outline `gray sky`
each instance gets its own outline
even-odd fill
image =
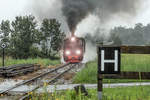
[[[16,17],[14,16],[20,15],[24,15],[25,9],[26,5],[27,7],[27,1],[29,0],[1,0],[0,5],[0,21],[4,19],[4,20],[7,19],[12,20]]]
[[[4,19],[5,20],[7,19],[12,20],[16,17],[15,16],[21,15],[25,15],[32,14],[32,8],[29,8],[32,6],[28,6],[31,4],[28,2],[32,0],[1,0],[0,5],[0,21]],[[142,5],[144,5],[140,11],[138,13],[137,18],[136,16],[135,20],[133,20],[132,24],[134,24],[140,22],[144,24],[150,23],[150,0],[143,0],[144,4]],[[128,25],[129,25],[129,24],[122,22],[121,19],[117,19],[119,20],[117,21],[112,22],[112,23],[114,26],[119,23],[121,24]]]

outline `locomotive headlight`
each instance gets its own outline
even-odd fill
[[[79,55],[81,54],[81,50],[76,50],[76,54]]]
[[[71,41],[73,42],[77,39],[75,37],[71,37]]]
[[[66,50],[65,53],[66,55],[70,55],[72,53],[68,50]]]

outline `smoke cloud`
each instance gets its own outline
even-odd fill
[[[133,17],[137,12],[141,2],[141,0],[31,0],[29,4],[31,4],[30,5],[27,10],[32,10],[32,12],[40,21],[44,19],[45,18],[55,18],[61,22],[62,24],[62,29],[66,32],[70,31],[71,32],[75,32],[76,29],[78,24],[89,15],[92,14],[98,16],[101,21],[101,23],[106,23],[113,15],[124,16],[131,16]],[[30,8],[32,9],[29,9]]]
[[[66,18],[66,20],[68,24],[69,28],[71,32],[75,32],[74,31],[79,23],[84,19],[90,14],[94,14],[98,15],[101,19],[101,22],[107,22],[105,21],[112,17],[111,16],[116,14],[123,15],[127,15],[131,16],[136,14],[137,10],[138,5],[139,7],[140,0],[62,0],[62,10],[63,14]]]
[[[94,9],[94,8],[89,1],[90,0],[62,0],[63,5],[62,9],[63,13],[66,18],[69,28],[71,32],[74,32],[78,23],[82,21],[82,19],[84,19],[87,15],[88,13],[93,11]]]

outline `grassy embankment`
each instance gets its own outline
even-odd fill
[[[121,57],[121,71],[127,71],[142,72],[150,72],[150,55],[137,54],[133,55],[129,54],[122,54]],[[87,63],[85,68],[81,71],[78,73],[77,74],[74,78],[74,83],[96,83],[97,81],[97,61],[93,61],[88,63]],[[126,82],[136,82],[141,80],[135,80],[131,79],[130,80],[124,79],[104,79],[104,81],[102,82],[106,83],[110,82],[111,83]],[[147,80],[142,80],[143,81],[149,81]]]
[[[60,60],[59,59],[57,60],[44,59],[40,58],[36,58],[32,59],[33,58],[25,59],[13,59],[9,57],[6,57],[5,60],[5,66],[13,65],[18,64],[35,64],[35,63],[43,65],[43,66],[54,65],[60,64]],[[0,66],[2,66],[2,60],[0,57]]]
[[[128,87],[112,88],[104,88],[103,93],[103,100],[150,100],[150,94],[149,96],[150,91],[150,87],[148,86],[141,86],[137,87]],[[47,91],[46,90],[44,94],[40,94],[28,93],[31,94],[33,98],[30,100],[98,100],[97,95],[97,90],[91,89],[89,91],[88,89],[89,96],[87,97],[83,96],[81,93],[77,94],[76,93],[74,90],[69,90],[62,92],[56,92],[52,93]]]

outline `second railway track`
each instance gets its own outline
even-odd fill
[[[46,84],[47,83],[54,83],[55,81],[56,80],[61,76],[70,70],[74,67],[78,65],[79,64],[72,64],[69,63],[65,64],[50,70],[48,70],[45,72],[32,78],[28,80],[26,80],[17,84],[2,91],[0,91],[0,94],[9,94],[10,91],[21,86],[28,84],[33,84],[35,81],[37,85],[31,90],[28,92],[33,91],[43,86],[44,82],[42,78],[43,78],[50,74],[55,72],[55,75],[53,77],[49,77],[50,80],[47,80]],[[20,98],[20,100],[25,100],[24,97],[25,99],[27,95],[28,98],[27,93],[26,91],[23,96],[23,97]],[[37,80],[41,82],[36,82]],[[58,72],[59,70],[59,74]]]

